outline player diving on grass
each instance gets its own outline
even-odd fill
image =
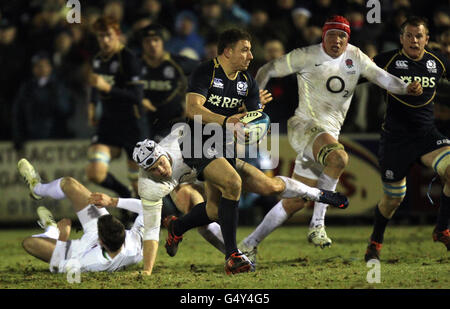
[[[83,229],[83,235],[80,239],[70,240],[71,219],[63,219],[56,223],[50,211],[42,206],[38,207],[39,225],[45,229],[44,233],[30,236],[23,240],[23,247],[27,253],[49,264],[50,272],[55,273],[61,273],[78,271],[82,272],[117,271],[140,262],[143,258],[142,251],[143,223],[141,200],[128,198],[112,198],[105,194],[99,193],[93,193],[72,177],[65,177],[54,180],[48,183],[42,183],[39,175],[31,164],[25,159],[21,159],[18,163],[19,172],[29,186],[31,198],[39,200],[45,197],[59,200],[66,198],[70,200]],[[115,207],[131,211],[138,214],[131,229],[127,231],[120,221],[108,213],[104,206]]]
[[[262,90],[272,77],[281,77],[293,74],[297,74],[299,93],[299,105],[294,114],[288,121],[288,138],[292,148],[298,153],[292,177],[310,186],[316,186],[321,189],[334,191],[349,159],[343,145],[338,140],[339,134],[360,76],[365,77],[370,81],[395,94],[403,94],[420,95],[422,91],[420,84],[413,82],[409,84],[377,67],[360,49],[348,43],[350,36],[349,22],[343,16],[333,16],[326,21],[323,27],[322,43],[294,50],[289,53],[262,66],[255,77]],[[256,248],[262,240],[295,213],[305,206],[304,199],[283,199],[272,208],[255,231],[240,243],[238,247],[250,256],[256,258]],[[332,242],[325,232],[325,215],[328,204],[316,200],[307,240],[322,248],[330,246]]]
[[[204,191],[204,184],[198,182],[196,170],[188,166],[184,161],[179,141],[181,135],[175,130],[158,144],[148,139],[138,143],[134,151],[133,158],[141,167],[138,184],[139,191],[144,211],[144,274],[150,275],[154,265],[158,246],[161,217],[162,200],[166,195],[170,194],[180,211],[188,214],[180,218],[173,216],[165,218],[165,224],[168,228],[168,237],[165,245],[168,255],[174,256],[185,232],[193,227],[203,227],[201,231],[202,236],[224,253],[224,244],[220,234],[220,229],[217,224],[212,222],[217,221],[217,209],[207,210]],[[348,207],[348,199],[340,193],[309,187],[291,178],[280,176],[270,178],[255,167],[237,158],[236,163],[236,169],[242,180],[242,190],[263,195],[278,195],[283,198],[304,198],[315,201],[319,201],[343,208]],[[240,272],[231,270],[227,273]],[[248,262],[247,257],[242,257]]]

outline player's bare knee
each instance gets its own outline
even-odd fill
[[[78,185],[79,185],[78,181],[73,178],[69,176],[65,176],[61,181],[61,185],[60,183],[61,188],[64,192],[69,189],[76,187]]]
[[[22,242],[22,246],[27,253],[31,254],[33,253],[33,249],[36,241],[34,237],[26,237]]]
[[[275,178],[270,178],[271,180],[272,181],[268,182],[264,189],[264,192],[268,195],[277,195],[282,193],[286,188],[284,181],[277,177],[273,177]]]
[[[221,187],[222,195],[231,197],[235,198],[239,198],[241,193],[242,183],[242,179],[238,176],[236,177],[231,177],[227,179],[224,180]]]
[[[338,169],[344,170],[346,167],[348,163],[348,155],[345,151],[341,150],[338,150],[331,152],[327,157],[325,162],[326,166]]]

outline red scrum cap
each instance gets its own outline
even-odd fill
[[[322,29],[322,40],[323,40],[328,30],[338,30],[343,31],[347,33],[348,37],[350,37],[351,30],[350,29],[350,24],[348,20],[345,17],[337,15],[334,15],[326,21]]]

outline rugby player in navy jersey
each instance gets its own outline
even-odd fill
[[[441,195],[440,206],[436,225],[432,234],[434,241],[441,241],[450,251],[450,236],[448,225],[450,214],[450,140],[436,129],[434,122],[433,107],[433,101],[439,79],[445,76],[449,78],[450,63],[444,56],[425,50],[429,37],[427,21],[423,18],[417,17],[410,17],[402,24],[400,38],[402,49],[376,55],[374,60],[377,65],[406,82],[419,81],[423,88],[423,94],[419,96],[403,96],[386,92],[387,108],[385,118],[382,127],[379,153],[379,157],[384,193],[375,210],[375,216],[373,232],[365,256],[365,260],[375,259],[379,260],[380,251],[382,246],[384,232],[387,224],[406,195],[406,177],[414,162],[419,162],[425,166],[433,169],[441,178],[444,185]]]
[[[141,30],[142,50],[142,60],[143,64],[141,78],[144,84],[144,95],[143,104],[146,109],[146,114],[149,126],[148,138],[158,141],[169,134],[173,125],[185,119],[185,97],[188,81],[187,76],[189,76],[196,66],[200,64],[199,61],[195,60],[179,55],[171,54],[164,49],[164,28],[158,24],[152,24]]]
[[[247,111],[262,109],[259,96],[259,88],[252,76],[246,71],[253,57],[251,51],[250,34],[238,29],[230,29],[222,33],[219,38],[218,49],[219,56],[198,66],[190,76],[186,99],[186,109],[188,121],[191,129],[191,153],[187,156],[184,148],[183,152],[185,163],[197,171],[198,179],[205,181],[207,204],[202,207],[195,207],[197,214],[192,216],[193,220],[198,220],[192,226],[201,226],[217,218],[220,225],[224,240],[226,255],[225,269],[227,273],[249,272],[253,266],[246,256],[238,251],[236,241],[236,232],[238,220],[238,206],[241,194],[242,180],[235,168],[236,162],[235,152],[229,153],[230,148],[234,148],[234,141],[224,137],[223,144],[206,150],[201,149],[201,158],[195,158],[194,153],[200,151],[194,146],[201,145],[211,136],[195,130],[194,116],[202,122],[201,126],[213,123],[223,128],[238,124],[240,119],[245,113],[239,113],[239,108],[245,106]]]
[[[139,82],[139,78],[141,66],[138,58],[126,47],[120,42],[120,25],[113,17],[101,17],[94,23],[93,27],[100,49],[99,53],[92,59],[92,70],[89,80],[92,90],[88,113],[90,124],[96,126],[96,132],[92,139],[88,152],[89,163],[86,170],[88,179],[104,187],[116,192],[119,196],[127,198],[131,196],[129,189],[108,171],[110,160],[119,156],[122,148],[126,151],[128,162],[129,178],[137,192],[138,167],[132,159],[132,155],[135,144],[145,136],[142,120],[142,86]],[[95,112],[101,109],[100,116]],[[96,108],[100,104],[102,108]]]

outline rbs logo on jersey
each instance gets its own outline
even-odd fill
[[[242,104],[242,99],[232,98],[219,96],[217,95],[211,94],[208,100],[209,103],[216,106],[224,108],[233,108],[240,107]]]
[[[400,76],[400,79],[405,82],[408,83],[415,81],[417,81],[421,84],[423,88],[432,88],[436,86],[435,79],[437,78],[433,77],[429,78],[431,77],[421,76],[423,77],[417,76],[413,76],[415,77],[409,76]]]

